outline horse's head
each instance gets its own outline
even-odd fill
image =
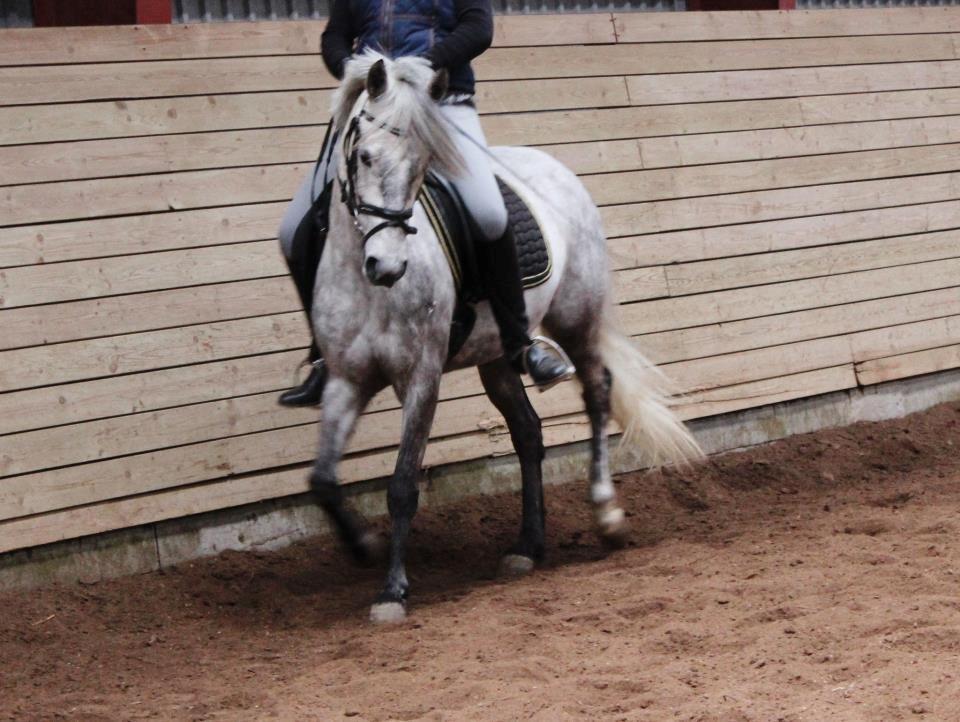
[[[434,73],[427,62],[420,58],[403,58],[393,61],[371,51],[347,62],[343,82],[334,97],[334,120],[342,133],[343,143],[338,165],[341,199],[353,216],[354,224],[364,246],[363,272],[373,284],[390,287],[402,277],[407,267],[406,237],[416,231],[409,223],[414,203],[428,166],[454,175],[460,171],[462,161],[438,105],[446,90],[447,72]]]

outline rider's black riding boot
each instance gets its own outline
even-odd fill
[[[326,367],[317,347],[315,341],[311,347],[307,362],[311,367],[308,376],[300,385],[281,393],[278,399],[278,403],[284,406],[295,407],[316,406],[320,403],[327,377]]]
[[[494,316],[498,324],[505,355],[518,373],[527,372],[538,387],[547,388],[570,377],[574,371],[565,360],[547,351],[538,343],[533,343],[528,334],[529,321],[526,312],[522,283],[512,227],[508,227],[502,237],[496,241],[478,243],[478,249],[482,257],[486,286]]]
[[[325,188],[298,226],[293,237],[290,255],[287,262],[309,322],[311,318],[314,285],[326,235],[329,204],[329,188]],[[284,392],[278,397],[278,403],[284,406],[293,407],[315,406],[320,403],[327,376],[327,371],[315,339],[311,346],[308,359],[311,369],[306,379],[298,386]]]

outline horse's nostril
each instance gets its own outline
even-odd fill
[[[369,279],[373,280],[377,274],[378,260],[374,257],[368,257],[365,262],[364,269],[366,274]]]

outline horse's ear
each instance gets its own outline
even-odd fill
[[[366,85],[366,89],[371,99],[376,99],[386,91],[387,85],[387,75],[384,62],[382,59],[375,62],[370,68],[367,75]]]
[[[429,94],[432,99],[437,102],[441,101],[447,93],[449,84],[449,74],[446,68],[442,68],[435,73],[429,88]]]

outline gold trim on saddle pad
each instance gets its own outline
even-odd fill
[[[450,229],[444,221],[444,215],[433,194],[441,191],[432,191],[424,184],[418,195],[418,200],[422,205],[429,221],[438,239],[451,271],[457,292],[462,289],[464,280],[464,270],[457,248],[456,242]],[[538,228],[547,257],[547,261],[543,270],[533,275],[522,277],[523,289],[534,288],[546,282],[552,274],[553,262],[551,250],[544,234],[544,226],[531,205],[514,186],[498,176],[498,180],[523,205]],[[516,219],[514,214],[518,211],[514,208],[509,222],[514,223]],[[511,210],[510,205],[505,197],[509,213]]]

